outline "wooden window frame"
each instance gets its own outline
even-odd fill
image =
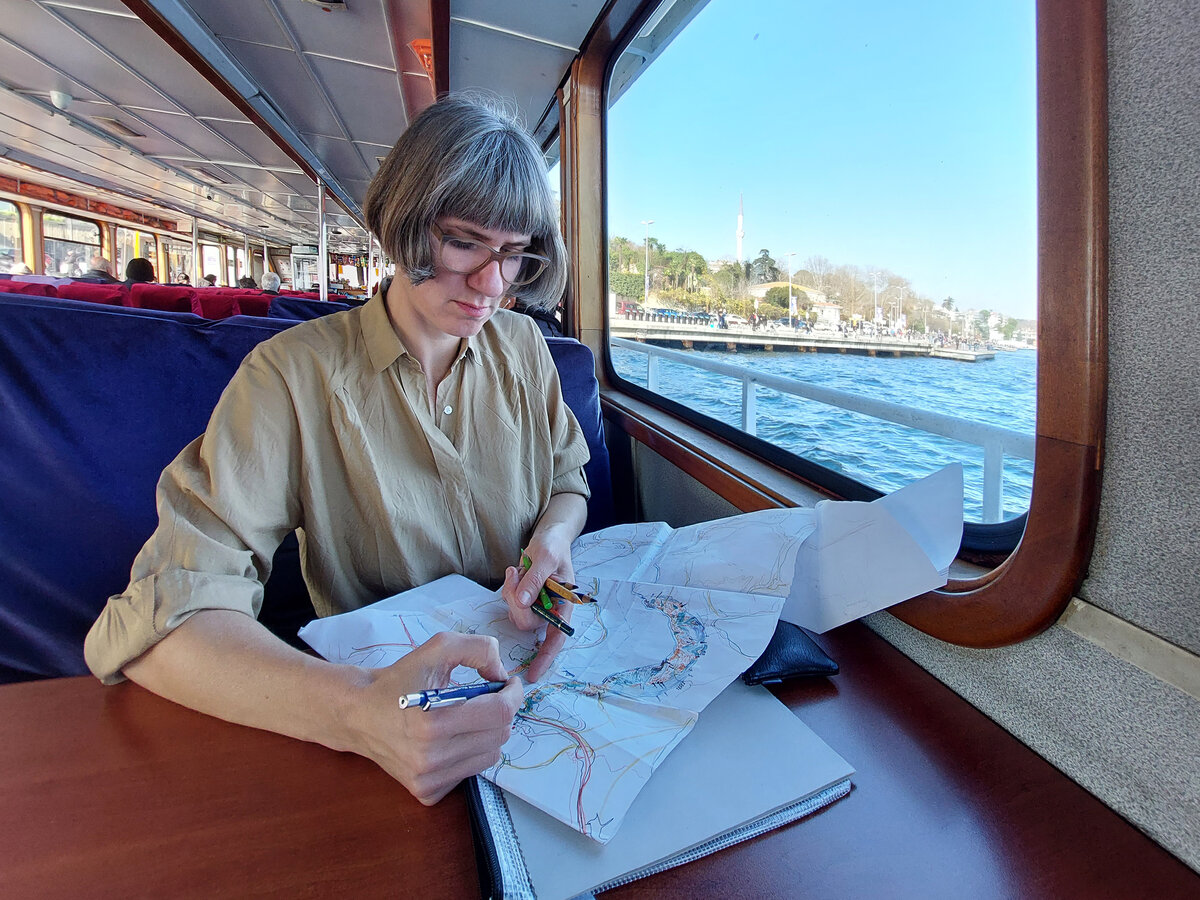
[[[1039,0],[1037,5],[1038,323],[1037,410],[1033,488],[1027,524],[1019,545],[1002,563],[978,578],[959,580],[890,609],[899,619],[939,639],[970,647],[994,647],[1022,641],[1054,624],[1083,580],[1091,557],[1100,498],[1107,383],[1107,96],[1106,9],[1104,0]],[[659,0],[615,0],[591,32],[559,94],[565,236],[573,264],[566,325],[598,355],[605,415],[695,478],[744,509],[791,502],[757,474],[763,467],[743,450],[730,449],[753,463],[741,469],[718,461],[710,449],[681,435],[679,420],[646,404],[633,403],[613,384],[606,310],[606,179],[604,137],[608,69],[628,33],[650,15]]]

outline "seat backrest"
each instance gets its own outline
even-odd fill
[[[129,295],[128,288],[120,284],[109,284],[91,283],[78,281],[57,286],[57,296],[66,299],[102,304],[119,306],[126,305]]]
[[[245,354],[260,341],[284,329],[288,323],[238,317],[210,323],[192,315],[49,299],[37,301],[0,293],[0,412],[6,424],[0,430],[0,609],[0,681],[87,673],[82,654],[83,637],[108,596],[125,588],[133,558],[157,524],[153,492],[160,472],[185,444],[201,433],[220,393]]]
[[[211,288],[194,291],[190,301],[192,312],[205,318],[215,320],[227,318],[241,314],[239,299],[234,292]]]
[[[273,318],[300,320],[306,320],[316,318],[349,309],[349,305],[340,302],[326,301],[293,295],[279,295],[271,300],[268,315]]]
[[[179,312],[193,312],[192,301],[195,292],[191,287],[148,283],[136,283],[130,286],[129,306],[146,309]]]
[[[0,682],[87,673],[82,653],[83,638],[108,597],[126,587],[132,560],[156,525],[155,486],[161,471],[183,446],[203,431],[216,400],[246,353],[259,342],[295,324],[297,320],[236,316],[212,322],[194,315],[0,293],[0,481],[0,661]],[[600,426],[598,393],[590,350],[573,340],[555,339],[548,343],[561,375],[565,399],[582,424],[593,455],[587,471],[593,494],[589,507],[589,529],[612,523],[612,503],[607,454]],[[283,639],[295,640],[295,629],[313,616],[301,575],[297,544],[292,538],[277,552],[260,619]]]
[[[274,296],[248,291],[238,296],[238,305],[242,315],[265,317],[269,316],[269,309]]]
[[[581,425],[592,457],[585,467],[591,493],[584,532],[592,532],[616,523],[609,454],[605,441],[594,358],[590,348],[574,339],[549,337],[546,341],[559,374],[564,399]]]
[[[52,284],[17,281],[7,279],[0,279],[0,293],[11,293],[33,296],[58,297],[56,287]]]

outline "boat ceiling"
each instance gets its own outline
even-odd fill
[[[320,4],[305,0],[0,0],[0,174],[78,193],[178,222],[180,230],[190,232],[193,215],[203,228],[283,244],[316,244],[317,174],[326,182],[330,250],[355,251],[366,248],[361,211],[366,188],[380,161],[414,115],[433,100],[436,66],[448,66],[443,78],[451,90],[481,89],[513,101],[531,130],[543,119],[574,56],[605,3],[601,0],[451,1],[448,12],[438,0],[358,0]],[[427,58],[436,27],[449,36],[449,60]]]

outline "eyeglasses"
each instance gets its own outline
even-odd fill
[[[500,275],[504,282],[511,286],[519,286],[531,283],[544,272],[550,261],[547,257],[522,251],[497,251],[475,240],[445,233],[435,224],[431,229],[439,242],[440,264],[448,270],[457,274],[469,275],[481,270],[494,260],[499,262]]]

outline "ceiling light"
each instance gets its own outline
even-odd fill
[[[51,103],[58,109],[65,112],[71,104],[73,100],[72,96],[64,91],[52,90],[49,95]]]

